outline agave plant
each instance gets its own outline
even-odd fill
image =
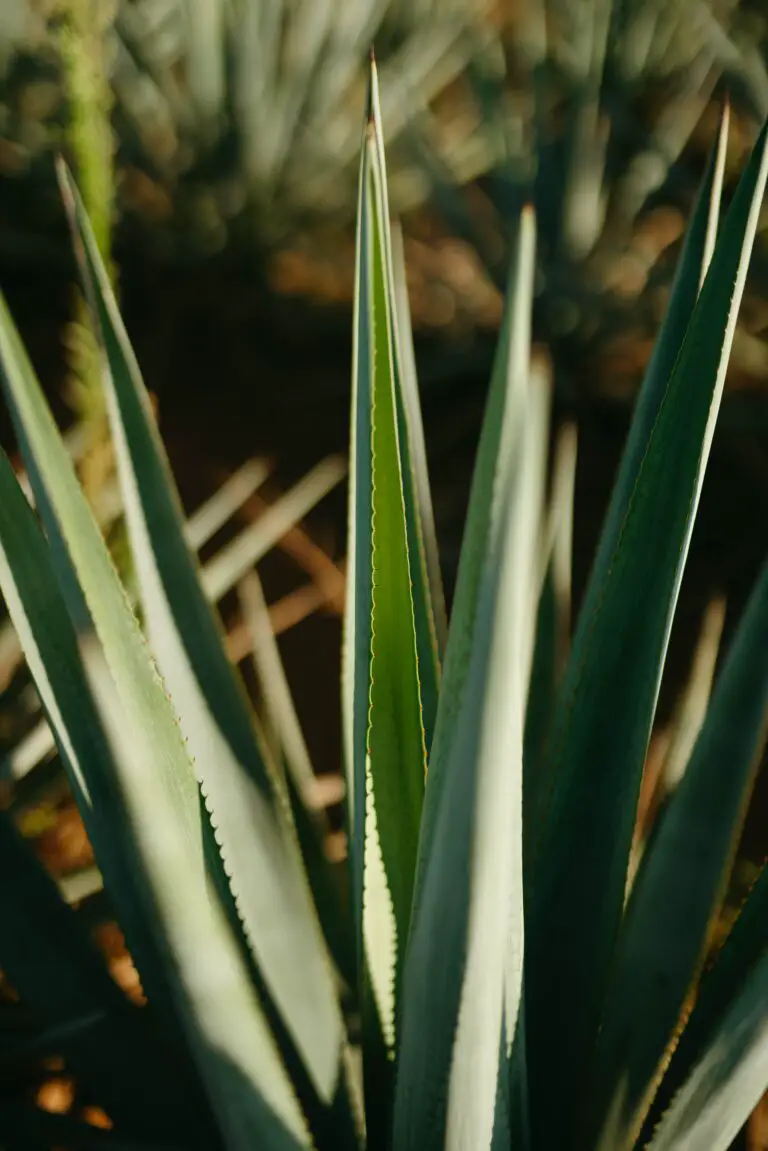
[[[6,307],[0,313],[1,378],[29,476],[34,510],[6,458],[0,457],[0,583],[150,1003],[136,1009],[113,986],[81,923],[3,817],[0,964],[41,1022],[18,1058],[61,1052],[108,1112],[111,1133],[18,1104],[0,1103],[3,1128],[14,1145],[353,1149],[630,1149],[725,1151],[768,1083],[766,873],[761,874],[715,961],[701,978],[750,790],[768,706],[768,566],[763,571],[722,666],[685,767],[675,766],[664,807],[627,882],[640,786],[668,638],[712,437],[768,169],[768,125],[759,138],[722,225],[718,223],[727,125],[725,114],[687,237],[669,308],[647,373],[570,649],[567,640],[568,549],[574,453],[571,433],[562,441],[547,509],[549,393],[545,366],[530,355],[536,224],[529,208],[518,219],[506,310],[478,454],[449,628],[444,609],[398,235],[391,235],[376,74],[373,68],[360,165],[351,429],[347,602],[342,701],[348,796],[349,883],[343,892],[322,850],[320,826],[303,801],[295,727],[267,632],[260,630],[274,731],[260,730],[229,662],[190,547],[152,412],[79,195],[63,167],[59,174],[97,332],[139,596],[138,618],[121,585]],[[264,604],[252,580],[245,597],[256,620]]]
[[[385,110],[393,143],[421,110],[447,92],[452,105],[443,119],[468,180],[485,166],[496,150],[466,91],[450,96],[450,88],[467,89],[460,79],[468,61],[481,57],[491,37],[488,0],[404,3],[400,0],[364,0],[343,12],[329,1],[255,5],[239,0],[119,0],[58,0],[42,7],[27,0],[14,0],[0,19],[0,93],[7,77],[9,106],[15,103],[14,61],[27,55],[37,59],[32,88],[44,78],[48,91],[23,101],[32,111],[14,131],[23,154],[50,147],[51,121],[63,112],[56,98],[59,66],[69,106],[63,113],[91,153],[85,157],[76,140],[73,150],[87,171],[82,191],[102,159],[111,101],[123,160],[134,174],[159,185],[154,207],[179,191],[202,242],[215,245],[227,223],[247,204],[258,209],[256,228],[261,236],[276,236],[302,218],[353,214],[358,117],[365,90],[367,45],[375,38],[381,50]],[[405,145],[394,150],[397,195],[405,203],[424,199],[425,182]],[[81,116],[78,101],[90,102],[91,124]],[[35,112],[49,131],[34,131]],[[110,206],[109,188],[100,209]]]

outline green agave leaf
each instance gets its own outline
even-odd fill
[[[163,1061],[158,1036],[150,1027],[148,1014],[132,1006],[111,978],[102,959],[74,911],[64,903],[54,883],[4,812],[0,812],[0,871],[4,877],[0,890],[0,966],[29,1007],[34,1008],[56,1045],[46,1053],[63,1053],[70,1066],[87,1084],[121,1130],[143,1138],[184,1139],[203,1147],[205,1119],[195,1107],[198,1130],[190,1122],[184,1099],[193,1083],[182,1080],[167,1045]],[[8,503],[3,499],[0,517],[8,515]],[[216,1138],[208,1125],[206,1139]],[[1,467],[11,470],[3,457]]]
[[[262,1146],[283,1151],[305,1144],[305,1125],[259,1005],[240,946],[221,906],[212,895],[205,850],[209,831],[193,770],[174,714],[106,550],[4,301],[0,298],[0,355],[2,382],[49,539],[58,582],[74,622],[87,682],[96,703],[113,764],[112,790],[122,798],[120,812],[107,803],[92,810],[105,838],[115,826],[135,845],[134,867],[143,879],[141,907],[173,993],[173,1003],[208,1088],[223,1131],[232,1147]],[[28,611],[18,567],[26,555],[24,539],[7,532],[5,546],[15,545],[5,572],[3,592],[60,746],[78,749],[72,733],[79,727],[76,701],[64,712],[48,682],[48,667],[37,651],[33,608]],[[89,759],[74,753],[70,758],[83,777],[82,792],[87,795]],[[113,892],[120,907],[122,888]]]
[[[570,641],[573,519],[577,452],[576,425],[565,424],[557,439],[542,563],[544,574],[538,602],[534,648],[528,687],[524,749],[524,848],[527,867],[535,838],[542,798],[547,792],[541,760],[555,702],[557,687],[567,660]]]
[[[710,263],[716,240],[724,173],[730,111],[726,102],[721,119],[717,141],[713,149],[686,235],[669,302],[638,397],[632,423],[614,486],[578,622],[572,664],[578,663],[588,634],[587,622],[594,616],[601,597],[604,580],[620,537],[639,471],[661,408],[706,271]]]
[[[256,737],[247,698],[223,647],[219,624],[200,585],[195,557],[185,541],[183,514],[145,390],[82,204],[67,172],[60,167],[60,179],[82,259],[84,275],[106,361],[105,384],[134,563],[147,630],[158,665],[177,712],[216,831],[216,837],[243,930],[270,995],[279,1010],[321,1097],[330,1102],[339,1078],[342,1023],[332,973],[292,827],[277,796]]]
[[[259,576],[255,570],[242,579],[237,590],[244,620],[253,642],[253,662],[258,678],[265,715],[264,726],[271,728],[273,741],[284,758],[297,790],[302,794],[305,804],[311,803],[316,780],[311,760],[272,626],[268,608]]]
[[[768,869],[764,866],[714,962],[705,973],[699,987],[695,1004],[666,1070],[645,1126],[644,1135],[649,1138],[654,1125],[713,1040],[716,1031],[727,1011],[767,952],[765,925],[768,914]],[[765,629],[765,606],[760,606],[766,594],[765,587],[768,576],[768,564],[761,574],[739,629],[739,635],[745,647],[747,622],[751,615],[758,629]],[[745,715],[754,706],[757,697],[754,688],[749,698],[744,701]],[[760,736],[765,739],[765,710]]]
[[[527,1065],[525,987],[523,980],[516,1027],[512,1042],[512,1047],[507,1063],[506,1096],[503,1100],[505,1111],[503,1128],[510,1128],[510,1145],[522,1151],[528,1151],[531,1146],[529,1094]],[[505,1026],[504,1040],[506,1045],[507,1039]],[[522,821],[525,822],[525,808]],[[525,872],[524,874],[524,894],[525,892]]]
[[[370,214],[364,211],[370,160],[366,143],[368,128],[366,123],[360,155],[355,255],[355,285],[353,312],[347,570],[342,652],[342,730],[347,791],[346,816],[361,1035],[361,1072],[367,1140],[372,1151],[384,1146],[389,1131],[392,1066],[371,984],[365,950],[363,924],[367,825],[369,692],[373,574],[372,553],[372,494],[371,471],[372,432],[370,412],[373,351],[370,323],[370,286],[365,272],[371,240]],[[375,874],[379,887],[372,893],[369,873],[366,899],[369,924],[373,913],[379,917],[381,936],[376,945],[383,958],[385,977],[394,982],[395,928],[391,900],[386,888],[379,850]]]
[[[490,1141],[488,1145],[490,1151],[509,1151],[510,1147],[517,1147],[520,1151],[524,1151],[527,1145],[517,1130],[513,1136],[513,1128],[510,1113],[509,1086],[508,1077],[501,1073],[497,1078],[495,1105]],[[502,1025],[498,1064],[501,1069],[507,1062],[507,1052],[512,1045],[508,1044],[505,1025]],[[519,1006],[522,1012],[523,1003],[521,995]]]
[[[328,457],[311,470],[264,512],[255,523],[249,525],[202,566],[200,574],[203,587],[211,603],[218,603],[256,563],[273,548],[284,535],[344,477],[347,465],[338,457]],[[255,460],[235,474],[203,505],[194,513],[185,526],[185,537],[190,547],[199,550],[231,516],[259,485],[268,471]],[[0,774],[19,781],[54,749],[53,737],[45,721],[41,721],[10,753],[6,761],[0,765]],[[101,494],[109,493],[111,523],[123,512],[117,484],[104,488]],[[100,528],[105,531],[106,521],[98,515]],[[13,648],[18,645],[11,627]],[[0,634],[0,648],[7,636]],[[101,500],[101,512],[106,501]]]
[[[529,684],[524,745],[524,830],[526,867],[528,871],[536,836],[537,818],[542,800],[542,793],[546,794],[542,776],[542,755],[555,701],[557,684],[558,608],[553,570],[550,565],[546,572],[538,604],[533,659]]]
[[[682,779],[707,713],[713,685],[726,613],[726,600],[718,595],[707,605],[688,681],[676,709],[673,721],[673,730],[661,769],[661,785],[664,795],[673,792]]]
[[[391,243],[393,300],[392,312],[395,330],[395,391],[397,411],[398,436],[405,501],[406,518],[423,720],[427,753],[431,747],[438,704],[441,663],[444,655],[447,631],[447,621],[422,422],[406,280],[402,234],[398,226],[392,230]]]
[[[365,142],[361,150],[356,223],[356,258],[352,340],[353,344],[350,432],[350,466],[348,490],[348,533],[347,570],[342,653],[342,729],[347,790],[347,818],[353,911],[355,923],[356,949],[361,978],[363,965],[363,902],[367,742],[369,701],[372,586],[373,582],[371,534],[372,511],[370,389],[373,355],[369,325],[370,295],[364,255],[370,244],[369,214],[363,214],[369,158]]]
[[[765,1092],[768,1080],[768,956],[764,954],[718,1024],[705,1051],[661,1122],[648,1151],[728,1151],[739,1131]]]
[[[630,894],[645,851],[659,821],[658,817],[683,776],[702,726],[705,719],[714,680],[725,617],[725,599],[717,595],[709,602],[703,618],[688,677],[675,705],[666,744],[658,761],[648,772],[652,757],[647,760],[644,771],[643,786],[648,788],[648,797],[645,806],[639,802],[634,837],[628,870],[626,896]]]
[[[578,665],[588,634],[587,623],[595,614],[601,598],[604,579],[610,567],[637,477],[707,268],[715,245],[723,182],[729,121],[729,105],[725,103],[718,134],[686,235],[669,302],[636,405],[630,430],[611,497],[592,570],[585,594],[573,643],[572,667]],[[565,553],[557,560],[553,553],[553,578],[564,594],[567,578]],[[553,488],[553,502],[550,512],[550,535],[560,513],[557,492]],[[539,776],[547,772],[551,764],[542,761],[537,770]],[[548,788],[541,788],[543,801],[554,784],[550,778]],[[562,468],[566,471],[570,449],[566,446]],[[566,472],[561,482],[568,482]],[[566,524],[563,547],[568,531]]]
[[[497,1112],[498,1092],[506,1093],[508,1047],[501,1051],[502,1037],[515,1035],[522,976],[523,920],[522,869],[522,750],[526,676],[531,638],[531,608],[538,579],[538,546],[548,438],[549,391],[522,361],[508,365],[506,394],[489,406],[486,421],[502,416],[498,439],[485,437],[483,450],[494,453],[477,464],[491,472],[487,537],[479,571],[470,660],[466,669],[462,705],[456,721],[419,902],[414,914],[407,956],[395,1108],[394,1145],[399,1149],[489,1148],[505,1108]],[[519,276],[533,266],[533,216],[527,210],[520,232]],[[530,325],[530,313],[520,319]]]
[[[365,142],[369,160],[362,212],[370,218],[369,244],[362,254],[362,274],[369,278],[371,339],[374,355],[370,391],[372,520],[371,537],[373,582],[371,620],[370,703],[368,737],[369,775],[371,786],[367,816],[375,822],[388,887],[392,898],[400,968],[408,932],[426,763],[411,576],[412,568],[408,526],[409,512],[414,513],[413,492],[406,486],[404,460],[408,439],[399,426],[396,375],[396,346],[387,191],[376,70],[371,66],[371,108]]]
[[[712,437],[766,180],[766,136],[763,132],[742,178],[684,337],[666,389],[658,392],[644,450],[634,466],[622,464],[618,496],[612,505],[558,703],[546,757],[554,792],[534,857],[528,937],[529,977],[526,982],[533,1124],[542,1145],[557,1145],[572,1128],[582,1108],[588,1057],[597,1030],[601,999],[622,910],[639,787],[673,615]],[[658,383],[654,368],[640,398],[636,427],[643,428]],[[629,460],[639,446],[640,431],[630,433]],[[548,1039],[556,1027],[561,1035],[555,1048]],[[623,514],[614,532],[613,512],[623,507]],[[662,337],[668,345],[673,336],[668,327]],[[558,1099],[557,1109],[550,1106],[553,1091]]]
[[[353,416],[352,499],[350,514],[350,559],[347,645],[354,695],[347,705],[352,724],[350,786],[354,799],[352,820],[358,900],[362,899],[363,947],[378,1015],[387,1045],[392,1046],[395,1038],[395,998],[408,932],[426,762],[411,574],[407,502],[413,511],[413,491],[403,486],[404,427],[399,427],[389,224],[376,71],[372,63],[369,115],[364,134],[360,181]]]
[[[261,485],[268,476],[270,469],[265,461],[254,459],[248,461],[229,477],[214,494],[191,515],[185,526],[185,535],[191,547],[198,551],[222,528],[242,505]],[[53,736],[44,720],[11,750],[8,759],[0,767],[0,776],[8,772],[17,781],[36,766],[54,747]],[[94,503],[98,521],[104,533],[114,522],[122,512],[120,495],[116,484],[107,483],[95,495]],[[9,675],[21,657],[18,641],[11,625],[6,621],[0,628],[0,663]],[[63,437],[73,462],[80,463],[84,448],[83,424],[78,424],[73,431]],[[24,473],[19,473],[19,481],[28,499],[35,500]],[[273,511],[280,501],[269,510]]]
[[[324,842],[331,833],[331,825],[326,813],[316,802],[317,781],[290,690],[259,577],[255,571],[242,580],[239,588],[243,614],[254,640],[253,656],[262,695],[280,745],[278,753],[285,756],[287,788],[291,803],[291,809],[315,904],[329,948],[340,973],[351,989],[355,986],[356,976],[352,935],[341,889],[342,880],[325,855]]]
[[[504,417],[510,391],[514,394],[530,371],[530,319],[532,304],[534,271],[535,225],[532,213],[526,211],[521,218],[501,329],[473,477],[455,591],[441,687],[434,740],[431,749],[419,847],[419,859],[414,901],[414,916],[418,910],[426,864],[431,854],[435,826],[441,801],[446,764],[452,753],[471,658],[479,591],[492,531],[492,499]]]
[[[753,782],[768,713],[768,569],[767,565],[744,615],[715,688],[713,697],[685,774],[669,802],[644,857],[629,901],[621,933],[597,1051],[596,1099],[603,1111],[602,1121],[619,1091],[622,1099],[623,1143],[631,1144],[649,1102],[654,1079],[705,957],[710,925],[721,904]]]
[[[141,972],[144,986],[175,1047],[166,1060],[173,1067],[157,1080],[168,1084],[153,1105],[163,1113],[171,1111],[175,1098],[190,1121],[191,1137],[211,1138],[211,1121],[200,1099],[198,1081],[170,1007],[171,993],[162,955],[148,928],[144,900],[146,882],[136,858],[137,852],[108,743],[90,695],[73,628],[50,564],[50,556],[40,529],[4,454],[0,458],[0,588],[22,643],[44,707],[57,734],[63,761],[89,836],[119,904],[126,937]],[[59,897],[52,898],[43,879],[27,874],[28,883],[36,883],[36,897],[22,904],[18,913],[29,923],[32,908],[39,907],[43,921],[40,928],[73,932],[72,920],[58,909]],[[69,955],[72,980],[76,977],[77,939],[62,938],[46,949],[49,961],[54,956],[60,977]],[[11,954],[0,960],[36,1001],[25,980],[35,978],[29,955],[18,973]],[[79,987],[88,982],[94,995],[105,986],[86,960]],[[22,927],[7,932],[7,947],[22,946]],[[56,986],[50,973],[35,984],[40,995]],[[150,1071],[155,1066],[152,1054],[146,1054],[143,1065]],[[110,1065],[103,1052],[98,1057],[106,1073]],[[7,900],[14,899],[13,884],[7,884]],[[147,1105],[152,1103],[152,1085],[146,1087]],[[126,1050],[134,1051],[129,1036],[125,1036]],[[13,848],[13,839],[6,838],[6,852]],[[163,1045],[157,1037],[158,1057]],[[46,1010],[56,1007],[48,1000]],[[63,1011],[68,997],[62,996]],[[23,859],[18,874],[21,882]]]
[[[330,863],[325,850],[323,826],[319,824],[316,811],[307,807],[305,800],[289,774],[287,786],[293,820],[307,870],[314,900],[328,946],[340,975],[349,990],[354,991],[357,970],[353,934],[350,927],[349,898],[346,886],[345,861]]]

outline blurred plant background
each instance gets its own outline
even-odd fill
[[[236,584],[257,562],[311,756],[327,780],[317,802],[329,805],[340,852],[338,796],[340,738],[336,719],[346,511],[343,458],[347,445],[356,178],[368,48],[374,42],[380,69],[392,208],[401,217],[442,563],[450,592],[506,274],[508,223],[526,199],[535,203],[540,234],[535,336],[553,364],[557,423],[576,420],[579,430],[574,560],[576,598],[584,583],[632,403],[666,302],[682,235],[726,91],[732,106],[727,195],[768,109],[768,11],[761,0],[203,0],[2,0],[0,7],[0,280],[44,385],[70,435],[83,480],[121,566],[125,563],[111,453],[94,382],[95,361],[54,172],[53,157],[63,151],[76,173],[160,419],[195,539],[227,628],[231,652],[258,698],[250,630]],[[727,391],[683,587],[648,771],[648,799],[700,629],[711,634],[714,601],[726,634],[739,615],[768,543],[768,215],[765,207],[734,348]],[[121,986],[141,996],[130,960],[109,916],[82,825],[59,772],[13,634],[4,621],[0,633],[0,796],[72,900],[89,916]],[[63,1067],[32,1065],[29,1080],[48,1110],[88,1109]],[[767,853],[767,789],[762,779],[742,847],[744,886]],[[4,985],[0,989],[0,1096],[21,1089],[2,1074],[3,1035],[26,1026],[23,1006]],[[768,1125],[758,1112],[744,1137],[752,1148],[768,1147]],[[0,438],[12,445],[3,412]]]

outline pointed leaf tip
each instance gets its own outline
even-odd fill
[[[378,74],[373,43],[369,49],[369,77],[368,81],[365,118],[368,125],[381,121],[379,102],[379,91]]]

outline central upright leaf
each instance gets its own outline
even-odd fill
[[[345,666],[345,718],[350,799],[353,881],[357,915],[368,1090],[374,1090],[373,1059],[383,1056],[382,1040],[391,1051],[396,1039],[397,994],[409,928],[426,768],[426,749],[417,635],[427,633],[433,610],[430,586],[421,567],[425,556],[412,537],[423,521],[414,485],[405,481],[410,462],[407,423],[401,418],[405,409],[395,316],[392,256],[376,74],[372,67],[369,115],[365,125],[360,177],[350,499],[350,533]]]

